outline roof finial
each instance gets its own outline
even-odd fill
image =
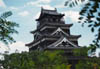
[[[43,7],[41,5],[41,13],[43,11]]]
[[[41,10],[43,10],[43,7],[41,5]]]
[[[55,11],[57,11],[57,8],[55,8]]]

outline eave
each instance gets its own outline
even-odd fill
[[[69,50],[81,48],[82,47],[77,46],[79,47],[47,47],[46,50]]]
[[[30,32],[33,34],[38,31],[41,31],[47,28],[54,28],[61,27],[63,29],[68,29],[74,24],[55,24],[51,23],[53,24],[49,23],[45,23],[36,30]]]
[[[46,16],[56,16],[57,18],[57,16],[61,18],[66,15],[58,13],[57,14],[53,14],[43,13],[45,14],[41,13],[39,18],[35,20],[38,21],[39,21]]]
[[[47,40],[57,40],[57,39],[61,37],[59,36],[54,37],[56,36],[50,36],[47,35],[43,36],[39,39],[35,41],[33,41],[30,43],[25,45],[29,47],[35,44],[35,43],[39,43],[44,41]]]

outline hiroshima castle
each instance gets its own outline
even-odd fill
[[[74,35],[70,34],[70,29],[73,25],[74,24],[69,24],[65,23],[64,18],[65,15],[58,12],[57,9],[53,10],[49,10],[41,8],[41,13],[38,19],[36,19],[37,23],[37,29],[33,31],[30,32],[34,35],[34,40],[30,43],[25,45],[29,47],[29,51],[36,50],[63,50],[70,51],[75,48],[80,48],[80,46],[78,44],[78,38],[82,36],[80,35]]]

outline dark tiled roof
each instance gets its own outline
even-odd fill
[[[58,39],[62,36],[58,35],[59,36],[55,35],[57,36],[47,35],[44,36],[40,36],[42,37],[38,39],[39,40],[33,41],[30,43],[25,45],[28,46],[29,46],[43,39],[44,38],[51,38],[49,39],[56,38]],[[70,35],[72,36],[67,36],[68,39],[73,38],[74,39],[75,38],[79,39],[77,38],[81,37],[81,35]]]
[[[42,18],[44,17],[42,16],[49,15],[62,16],[60,17],[64,16],[64,14],[58,13],[56,9],[54,10],[49,10],[41,8],[41,13],[39,18],[35,20],[37,21],[41,19]]]
[[[58,14],[57,10],[49,10],[43,9],[41,11],[43,14],[47,14],[58,15]]]
[[[29,46],[43,39],[44,38],[52,38],[50,39],[54,38],[58,38],[57,39],[61,37],[59,36],[50,36],[46,35],[44,36],[40,36],[42,37],[36,40],[37,41],[33,41],[30,43],[25,45],[28,46]]]
[[[60,27],[70,27],[74,24],[60,24],[54,23],[56,24],[50,23],[44,23],[44,24],[37,29],[38,30],[31,31],[31,33],[34,33],[38,31],[45,26],[49,26]]]
[[[76,47],[48,47],[45,49],[52,50],[54,49],[55,50],[61,50],[72,49],[76,49],[81,47],[78,46]]]

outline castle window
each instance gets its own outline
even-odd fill
[[[50,19],[51,23],[53,20],[54,19]]]
[[[56,19],[56,23],[57,22],[60,20]]]
[[[48,21],[47,17],[45,20]]]
[[[57,19],[53,18],[53,21],[56,22],[56,20]]]

